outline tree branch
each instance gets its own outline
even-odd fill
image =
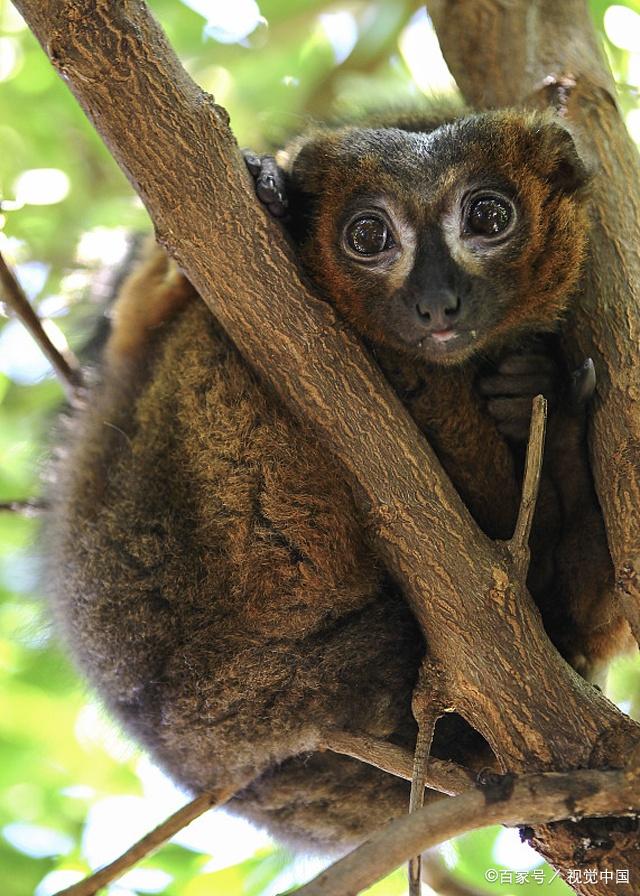
[[[59,892],[54,896],[94,896],[99,890],[118,878],[148,855],[155,851],[194,820],[210,809],[222,806],[241,788],[237,786],[228,786],[217,791],[207,792],[200,795],[181,808],[141,839],[115,860],[85,879]]]
[[[0,252],[0,284],[2,288],[2,293],[7,306],[11,308],[31,335],[51,364],[59,380],[63,386],[70,402],[75,403],[79,400],[79,391],[83,385],[82,378],[78,362],[68,349],[63,355],[55,346],[46,332],[40,319],[33,309],[27,297],[15,276]]]
[[[319,749],[325,749],[354,758],[401,778],[411,781],[413,772],[413,757],[410,751],[396,745],[370,737],[337,730],[322,733],[318,745]],[[476,784],[476,773],[453,762],[431,757],[425,780],[425,787],[447,794],[457,794]]]
[[[13,513],[27,517],[35,517],[40,515],[46,507],[46,503],[38,499],[31,499],[29,500],[0,502],[0,512],[8,512]]]
[[[625,771],[576,771],[568,773],[549,773],[516,777],[507,775],[487,785],[479,786],[460,795],[433,803],[408,816],[398,819],[304,886],[293,892],[297,896],[342,896],[360,892],[393,870],[410,857],[462,833],[491,824],[517,825],[547,823],[569,818],[607,816],[612,812],[618,815],[636,815],[640,810],[640,777],[638,768]]]

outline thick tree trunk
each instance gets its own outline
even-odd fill
[[[491,542],[479,531],[403,407],[350,332],[327,305],[309,293],[300,282],[295,262],[279,228],[258,208],[225,113],[189,79],[141,0],[17,0],[16,4],[146,204],[161,241],[177,259],[246,358],[298,416],[307,417],[349,472],[377,549],[400,583],[425,633],[432,659],[445,673],[446,705],[461,713],[487,738],[505,768],[516,771],[624,764],[640,729],[574,673],[560,658],[547,639],[537,611],[525,589],[520,569],[505,545]],[[548,856],[565,872],[576,867],[580,834],[566,826],[544,844]],[[611,861],[640,881],[640,852],[620,833]],[[609,885],[596,884],[578,892],[596,894],[617,892]]]
[[[592,463],[620,591],[638,639],[640,635],[640,257],[640,168],[638,154],[617,107],[614,82],[603,55],[584,0],[470,0],[426,0],[446,59],[466,99],[476,107],[530,106],[540,108],[554,104],[560,107],[593,167],[591,258],[578,311],[566,331],[566,347],[577,365],[586,355],[594,358],[598,383],[591,421]]]
[[[542,108],[552,103],[569,123],[593,169],[591,255],[578,309],[564,335],[568,354],[577,365],[587,355],[595,360],[598,383],[591,421],[590,441],[593,472],[603,512],[621,600],[625,603],[636,638],[640,639],[640,298],[640,170],[638,154],[617,107],[614,82],[603,55],[584,0],[511,0],[507,12],[502,0],[426,0],[447,62],[466,99],[475,107],[528,106]],[[559,842],[556,836],[550,846],[546,833],[535,843],[547,857],[556,858]]]

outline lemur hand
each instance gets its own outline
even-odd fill
[[[583,412],[594,392],[596,382],[594,365],[590,358],[568,376],[557,361],[549,354],[534,352],[505,355],[496,371],[482,377],[478,383],[479,392],[487,398],[487,409],[502,434],[512,441],[521,442],[528,438],[533,397],[542,393],[548,401],[550,413],[559,408],[572,415],[577,415]]]
[[[281,218],[286,216],[288,208],[285,183],[285,175],[272,155],[258,155],[250,150],[243,149],[242,154],[248,169],[254,180],[257,197],[274,217]]]

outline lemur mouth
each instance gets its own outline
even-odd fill
[[[427,357],[442,358],[449,356],[457,355],[461,352],[465,352],[476,339],[476,331],[470,330],[461,330],[453,328],[433,331],[421,339],[417,344],[417,349]]]
[[[432,331],[427,338],[432,340],[437,343],[444,343],[457,338],[461,335],[459,332],[452,328],[436,331]]]

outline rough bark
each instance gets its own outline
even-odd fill
[[[425,633],[433,660],[446,671],[447,706],[461,713],[487,738],[505,769],[519,771],[596,765],[623,765],[640,730],[562,661],[545,636],[538,613],[524,586],[520,566],[504,544],[493,543],[480,532],[405,410],[346,326],[301,284],[293,256],[277,226],[259,210],[224,111],[189,79],[141,0],[17,0],[16,4],[147,206],[160,240],[177,259],[245,357],[297,415],[308,418],[351,475],[357,497],[377,548],[401,585]],[[577,834],[568,828],[549,841],[548,855],[565,871],[576,867]],[[640,881],[640,853],[621,836],[617,862]],[[616,892],[609,887],[594,885],[577,891],[592,894]]]

